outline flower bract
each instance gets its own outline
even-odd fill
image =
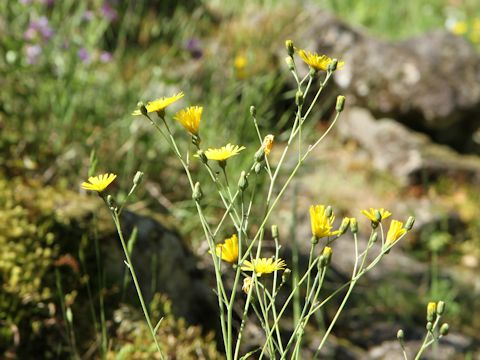
[[[81,184],[82,188],[88,190],[92,191],[103,192],[114,180],[118,176],[114,174],[110,174],[106,173],[108,174],[104,174],[93,177],[89,177],[88,182],[84,182]]]

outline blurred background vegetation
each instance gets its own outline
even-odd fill
[[[292,20],[308,2],[283,0],[245,1],[199,0],[188,1],[154,0],[118,1],[111,0],[14,0],[0,2],[0,196],[0,358],[34,358],[151,358],[152,348],[141,319],[121,298],[122,278],[104,280],[98,242],[106,236],[96,211],[79,189],[94,161],[97,172],[113,172],[120,174],[114,190],[124,197],[137,169],[146,173],[146,180],[132,207],[134,211],[162,214],[170,219],[194,254],[201,242],[196,233],[198,227],[180,170],[165,145],[144,119],[130,116],[138,102],[185,91],[184,105],[204,105],[202,137],[205,146],[218,146],[218,139],[247,146],[250,155],[256,151],[258,140],[249,119],[249,106],[256,105],[262,130],[280,135],[289,118],[294,91],[288,85],[283,59],[275,56],[297,24]],[[415,257],[433,268],[428,287],[412,293],[398,291],[395,283],[381,284],[375,292],[364,289],[350,313],[364,317],[358,309],[375,307],[387,317],[413,323],[423,316],[424,305],[429,298],[442,296],[450,306],[449,321],[460,332],[474,335],[480,308],[453,283],[440,277],[437,270],[443,266],[456,266],[461,255],[474,253],[480,244],[480,220],[472,218],[465,233],[469,240],[456,245],[453,234],[438,228],[422,233],[421,245],[411,247]],[[386,40],[404,39],[434,29],[442,28],[466,38],[475,47],[480,47],[480,8],[476,0],[383,1],[379,0],[318,0],[312,2],[331,11],[350,24],[364,27],[368,33]],[[166,351],[180,359],[196,358],[200,348],[205,359],[221,358],[217,350],[213,333],[177,318],[172,312],[169,299],[158,294],[152,303],[152,310],[165,317],[162,332],[169,340]],[[447,201],[454,197],[458,188],[446,179],[440,179],[430,187]],[[479,209],[478,191],[467,187],[463,206],[473,214]],[[260,11],[273,14],[258,22],[255,29],[247,20]],[[251,161],[246,155],[233,170],[232,178]],[[380,175],[375,183],[386,182]],[[211,204],[211,214],[215,213],[215,204]]]

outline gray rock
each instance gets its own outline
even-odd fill
[[[303,21],[298,36],[301,47],[343,59],[345,63],[344,68],[335,74],[334,79],[341,91],[349,95],[349,102],[368,108],[378,117],[387,116],[400,121],[415,129],[429,133],[436,141],[452,145],[461,150],[479,150],[474,135],[480,124],[480,55],[463,39],[443,31],[437,31],[399,42],[387,42],[369,36],[361,29],[356,29],[346,24],[327,12],[312,6],[307,10],[307,19]]]

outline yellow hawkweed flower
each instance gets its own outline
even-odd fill
[[[147,113],[150,113],[155,112],[160,113],[165,110],[166,107],[177,101],[183,97],[185,93],[181,92],[177,94],[170,97],[163,97],[152,101],[147,103],[146,107]],[[136,116],[138,115],[142,115],[142,112],[138,109],[131,114]]]
[[[325,213],[327,208],[323,205],[318,205],[314,206],[310,206],[311,227],[312,231],[312,235],[319,239],[323,237],[333,236],[339,234],[339,231],[331,231],[335,217],[333,216],[327,217]]]
[[[245,79],[247,76],[246,68],[247,66],[247,58],[243,55],[237,55],[234,60],[235,76],[240,80]]]
[[[193,135],[198,135],[198,131],[202,115],[203,107],[196,106],[192,106],[185,109],[181,110],[175,114],[174,119],[181,123],[184,128]]]
[[[274,139],[274,135],[268,134],[270,135],[265,136],[264,141],[263,139],[262,147],[264,151],[264,154],[268,156],[270,153],[273,146]]]
[[[245,260],[241,268],[242,270],[255,272],[259,278],[262,274],[268,274],[276,271],[285,269],[286,265],[285,261],[281,259],[273,260],[273,258],[261,258],[259,259],[255,259],[251,262],[247,260]]]
[[[377,210],[377,209],[371,208],[368,210],[363,210],[360,212],[372,221],[370,222],[376,223],[380,222],[385,219],[392,215],[392,213],[387,210],[383,208],[378,209],[378,212],[379,212],[381,217],[378,221],[375,214]]]
[[[243,146],[233,145],[229,143],[229,144],[220,148],[210,148],[204,152],[205,156],[210,160],[225,161],[229,158],[233,156],[238,155],[239,152],[245,149],[245,147]]]
[[[317,71],[321,70],[325,71],[328,69],[328,65],[332,62],[332,59],[326,55],[319,55],[315,52],[306,51],[301,49],[297,51],[299,55],[306,64]],[[338,61],[337,65],[337,69],[341,69],[344,65],[344,61]]]
[[[234,234],[229,238],[225,239],[224,244],[217,244],[215,251],[216,255],[226,262],[233,263],[237,263],[239,249],[238,248],[238,239],[236,234]]]
[[[106,173],[108,174],[104,174],[93,177],[89,177],[88,182],[83,182],[81,185],[83,189],[100,192],[103,192],[109,185],[109,184],[113,182],[117,176],[118,175],[112,174],[110,174]]]
[[[466,34],[468,30],[468,26],[466,22],[464,21],[458,21],[454,23],[451,29],[451,32],[456,35],[460,36]]]
[[[388,231],[386,241],[387,245],[391,244],[397,241],[400,237],[404,235],[407,231],[403,226],[403,222],[398,221],[396,220],[392,220],[390,227]]]
[[[245,279],[244,277],[242,289],[246,295],[247,294],[249,293],[251,288],[253,284],[253,280],[252,277],[248,276]]]

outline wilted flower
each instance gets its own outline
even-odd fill
[[[247,295],[249,293],[251,288],[253,284],[253,280],[252,277],[248,276],[245,279],[244,277],[242,289]]]
[[[396,242],[399,238],[405,234],[407,230],[403,227],[403,223],[399,221],[395,220],[392,220],[390,227],[388,231],[386,241],[387,245]]]
[[[325,55],[319,55],[315,52],[306,51],[301,49],[297,51],[299,55],[306,64],[317,71],[321,70],[326,71],[329,64],[334,60],[329,57]],[[338,61],[337,68],[339,69],[343,67],[345,61]]]
[[[258,259],[255,259],[251,261],[245,260],[241,268],[244,271],[250,271],[255,272],[259,278],[262,274],[267,274],[271,273],[275,271],[282,270],[286,267],[285,261],[281,259],[273,260],[273,258],[262,258]]]
[[[212,160],[221,161],[225,161],[229,158],[233,156],[238,155],[239,152],[245,149],[245,147],[243,146],[233,145],[229,143],[229,144],[220,148],[210,148],[204,152],[207,159]]]
[[[314,206],[310,206],[311,227],[313,236],[318,239],[329,236],[333,236],[339,234],[339,231],[331,231],[335,217],[332,215],[327,217],[326,211],[326,207],[323,205],[318,205]]]
[[[107,174],[109,173],[105,174],[104,174],[93,177],[89,177],[88,182],[83,182],[81,185],[84,189],[93,191],[102,192],[114,181],[117,176],[118,175],[112,174]]]
[[[202,114],[203,110],[203,107],[196,106],[192,106],[182,110],[181,110],[175,114],[174,119],[181,123],[184,128],[193,135],[198,135],[198,132]]]
[[[185,93],[181,92],[177,94],[170,97],[163,97],[152,101],[147,103],[146,108],[148,113],[157,112],[157,113],[161,113],[165,108],[183,97]],[[136,110],[131,114],[136,116],[138,115],[142,115],[142,114],[140,110]]]
[[[226,262],[232,263],[236,263],[238,258],[238,239],[236,234],[233,234],[230,238],[226,239],[223,244],[217,244],[215,249],[216,255]]]
[[[264,151],[265,155],[269,155],[273,146],[274,139],[274,135],[268,134],[270,135],[265,136],[264,141],[263,139],[262,147]]]

